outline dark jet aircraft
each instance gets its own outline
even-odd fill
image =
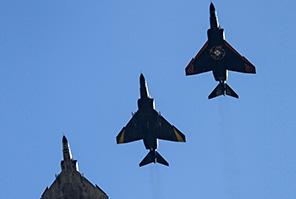
[[[210,71],[212,71],[216,81],[220,82],[218,86],[214,90],[208,97],[210,99],[220,95],[229,95],[238,99],[238,95],[226,84],[228,74],[228,70],[239,72],[248,73],[256,73],[255,68],[247,59],[239,54],[225,39],[224,34],[224,30],[219,26],[215,8],[211,2],[210,9],[210,28],[207,33],[208,35],[208,40],[195,57],[190,62],[186,68],[186,75],[192,75]]]
[[[181,142],[185,142],[185,135],[180,132],[177,128],[173,126],[167,121],[155,110],[154,103],[154,99],[150,97],[148,91],[145,79],[142,73],[140,76],[140,93],[141,97],[138,101],[138,111],[134,114],[132,118],[124,128],[120,132],[117,136],[117,144],[126,143],[143,139],[144,144],[146,148],[150,150],[148,154],[142,161],[139,165],[140,167],[153,162],[155,163],[157,162],[169,166],[168,162],[156,151],[158,146],[158,139],[168,140],[172,141]]]

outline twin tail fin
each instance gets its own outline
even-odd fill
[[[151,150],[142,161],[139,165],[140,167],[148,164],[153,162],[155,163],[159,163],[164,165],[169,166],[169,164],[157,151],[153,150]]]
[[[239,98],[237,94],[224,82],[223,82],[219,84],[212,92],[208,97],[210,99],[211,99],[218,96],[222,95],[226,96],[225,95],[233,96],[231,97]]]

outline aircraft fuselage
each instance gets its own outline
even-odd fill
[[[138,127],[143,133],[143,141],[146,148],[152,150],[156,150],[158,146],[157,135],[157,131],[159,126],[157,117],[159,116],[155,114],[155,110],[154,99],[150,97],[144,76],[141,73],[140,80],[140,93],[141,97],[138,101],[138,107],[139,111],[138,112],[139,116]]]
[[[224,83],[227,79],[228,75],[228,72],[226,68],[226,64],[224,60],[223,59],[225,55],[225,50],[223,49],[225,37],[224,33],[224,29],[220,28],[216,12],[214,7],[211,3],[210,10],[210,30],[209,28],[207,32],[208,38],[208,44],[210,48],[210,52],[209,52],[212,58],[212,64],[211,62],[213,74],[215,78],[215,80],[221,82],[219,83]]]
[[[153,150],[157,149],[158,145],[157,136],[157,131],[159,126],[158,119],[158,115],[155,114],[154,105],[154,100],[149,97],[145,97],[138,100],[139,112],[138,110],[139,117],[138,117],[140,121],[136,121],[138,122],[138,127],[143,133],[143,141],[146,148],[147,149]]]

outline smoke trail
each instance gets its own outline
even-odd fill
[[[224,99],[222,98],[219,102],[218,114],[219,118],[218,120],[219,124],[219,131],[218,135],[220,136],[221,142],[221,161],[222,159],[221,166],[224,173],[225,182],[224,184],[226,193],[227,192],[230,198],[237,198],[238,196],[236,191],[239,187],[239,177],[240,169],[238,163],[236,151],[237,146],[235,142],[236,134],[233,129],[233,122],[234,120],[232,112],[233,111],[232,107],[229,103],[229,99]]]
[[[164,198],[163,193],[162,176],[160,170],[160,166],[162,165],[148,165],[149,167],[149,180],[150,188],[151,198],[156,199],[162,199]]]

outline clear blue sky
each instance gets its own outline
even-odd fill
[[[241,96],[239,100],[229,97],[220,97],[208,101],[207,96],[217,85],[211,73],[185,77],[185,67],[207,40],[206,32],[209,27],[209,1],[176,1],[162,0],[141,1],[91,0],[87,1],[67,0],[36,1],[10,0],[0,2],[0,169],[0,198],[16,199],[21,197],[27,199],[40,198],[43,191],[55,180],[54,175],[59,173],[62,156],[62,134],[67,135],[74,158],[78,160],[79,169],[92,183],[97,184],[113,199],[125,198],[138,199],[175,199],[179,198],[198,199],[245,199],[254,198],[279,199],[296,199],[296,185],[295,84],[296,62],[295,49],[295,12],[296,2],[291,0],[279,1],[252,0],[248,1],[214,1],[220,24],[225,30],[226,40],[257,67],[257,75],[229,72],[228,84]],[[170,167],[154,164],[139,168],[138,164],[148,152],[141,141],[123,145],[116,145],[115,137],[131,118],[131,112],[136,112],[139,95],[139,76],[141,72],[145,75],[150,93],[155,100],[157,110],[187,136],[186,144],[163,141],[159,141],[159,153],[170,163]]]

